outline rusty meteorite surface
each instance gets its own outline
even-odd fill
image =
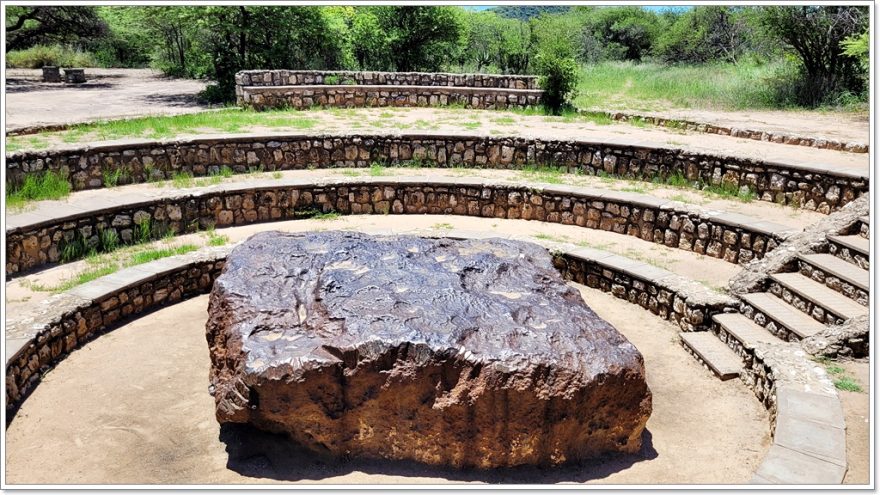
[[[636,348],[585,304],[577,291],[564,284],[545,250],[536,245],[499,239],[466,241],[399,236],[377,237],[354,233],[289,234],[270,232],[255,235],[233,251],[210,296],[207,336],[212,361],[211,378],[218,422],[249,423],[267,431],[282,432],[313,451],[334,455],[413,460],[436,465],[488,468],[532,464],[546,465],[590,458],[612,452],[637,453],[651,409],[651,394],[645,381],[643,358]]]

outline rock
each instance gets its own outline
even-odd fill
[[[462,241],[401,236],[380,237],[340,232],[293,234],[272,232],[257,234],[233,250],[211,293],[207,334],[212,363],[211,380],[219,423],[248,423],[265,430],[282,433],[315,452],[343,456],[412,460],[435,465],[487,468],[532,464],[549,465],[590,458],[613,452],[637,453],[651,408],[651,393],[646,385],[643,358],[636,348],[585,304],[578,292],[563,282],[546,251],[536,245],[499,239]]]

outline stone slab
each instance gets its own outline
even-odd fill
[[[745,316],[739,313],[719,313],[712,316],[714,322],[715,321],[746,348],[751,349],[759,342],[767,344],[775,344],[783,341],[772,334],[767,330]]]
[[[681,332],[679,334],[684,344],[695,352],[712,370],[721,380],[725,380],[736,378],[741,373],[743,366],[742,362],[737,355],[714,335],[709,332]]]
[[[825,425],[835,428],[842,429],[846,428],[842,407],[838,397],[830,395],[804,391],[798,388],[787,386],[778,386],[777,391],[777,412],[778,418],[808,421]]]
[[[841,483],[846,473],[846,468],[836,464],[777,445],[773,445],[756,472],[755,477],[773,484],[789,484],[794,485],[807,484],[836,485]]]
[[[771,279],[779,283],[784,287],[797,294],[803,298],[846,320],[868,313],[868,308],[832,289],[823,284],[806,277],[797,272],[781,273],[771,275]]]
[[[808,255],[800,254],[797,256],[802,260],[820,269],[827,274],[833,275],[865,291],[869,290],[870,272],[861,268],[838,257],[833,255],[822,253]]]
[[[846,441],[845,430],[825,424],[797,419],[790,415],[786,414],[778,416],[773,440],[776,445],[832,463],[845,468],[846,464]]]
[[[781,299],[772,294],[764,292],[746,294],[742,296],[744,300],[765,315],[784,327],[788,330],[801,338],[809,337],[824,330],[825,326],[808,315],[796,309]]]

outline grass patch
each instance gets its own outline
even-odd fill
[[[862,387],[852,378],[848,376],[844,376],[834,380],[834,384],[837,389],[852,392],[863,392]]]
[[[126,266],[132,266],[146,263],[167,257],[184,254],[197,250],[198,246],[187,244],[176,246],[177,247],[166,248],[150,249],[138,252],[133,254]]]
[[[432,228],[442,230],[448,230],[455,229],[453,225],[449,223],[437,223],[432,226]]]
[[[769,64],[743,63],[738,64],[722,63],[699,65],[665,65],[652,63],[604,62],[583,67],[575,105],[580,108],[623,108],[637,110],[648,108],[659,110],[672,107],[734,110],[768,108],[785,108],[780,103],[775,84],[784,65],[784,60]]]
[[[44,200],[57,200],[65,198],[69,196],[71,187],[65,176],[49,171],[39,175],[30,174],[26,176],[23,183],[17,186],[7,186],[5,197],[7,208],[14,209],[19,209],[25,206],[30,202]]]
[[[373,162],[368,171],[369,175],[374,177],[388,175],[385,167],[381,164]]]
[[[566,167],[561,167],[546,165],[527,165],[522,168],[521,174],[524,179],[529,180],[547,183],[558,184],[564,183],[563,176],[568,173]]]
[[[172,179],[172,183],[175,188],[189,188],[195,186],[193,174],[184,171],[175,173]]]
[[[564,235],[552,235],[544,233],[539,233],[532,236],[536,239],[549,241],[562,243],[570,241],[568,237]]]

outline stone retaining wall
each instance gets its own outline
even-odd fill
[[[538,89],[538,76],[519,75],[467,74],[441,73],[403,72],[353,71],[270,70],[249,70],[236,73],[235,80],[237,86],[284,86],[307,85],[333,85],[338,84],[351,85],[441,86],[487,88],[528,89]]]
[[[54,297],[43,304],[43,309],[7,324],[6,341],[6,397],[7,427],[22,403],[38,384],[43,374],[80,346],[125,321],[139,317],[164,305],[209,292],[233,246],[224,246],[156,261],[106,276]],[[842,482],[847,467],[845,427],[842,409],[834,387],[822,369],[807,361],[797,345],[787,343],[773,346],[759,345],[746,363],[743,379],[770,412],[774,443],[750,482],[757,484],[837,484]],[[638,262],[622,263],[620,257],[594,250],[554,250],[554,264],[562,270],[563,276],[575,278],[643,306],[660,315],[665,311],[685,329],[695,330],[711,318],[711,313],[729,305],[719,296],[701,296],[695,291],[676,292],[676,283],[664,284],[678,276]],[[665,290],[670,292],[666,300],[673,301],[671,310],[658,296]],[[468,234],[449,232],[449,237],[472,238]],[[657,312],[650,301],[656,296]]]
[[[123,270],[52,297],[43,303],[41,309],[31,315],[6,322],[6,405],[8,425],[18,407],[40,380],[42,375],[76,349],[122,322],[139,317],[160,307],[208,292],[222,269],[228,247],[203,250],[186,256],[185,262],[169,258]]]
[[[32,314],[7,322],[6,389],[7,424],[44,373],[85,343],[126,321],[137,318],[163,306],[209,292],[216,278],[222,270],[226,256],[234,246],[225,246],[218,248],[205,248],[197,252],[176,256],[129,268],[85,284],[51,298]],[[553,245],[554,264],[561,268],[563,277],[586,278],[586,283],[591,283],[593,272],[614,281],[614,287],[600,283],[597,287],[649,308],[657,314],[677,322],[683,329],[696,330],[709,318],[708,312],[734,304],[732,298],[712,293],[710,289],[661,269],[602,251],[544,242],[544,246]],[[623,279],[631,290],[644,290],[646,301],[655,300],[656,306],[647,301],[644,305],[639,296],[628,297],[613,288]],[[454,238],[476,238],[474,233],[451,231],[442,236]],[[491,233],[478,236],[492,237]]]
[[[455,105],[460,105],[467,108],[488,110],[535,107],[541,103],[542,91],[488,88],[468,88],[437,86],[416,86],[346,85],[342,86],[236,86],[237,105],[258,110],[283,108],[306,109],[316,106],[327,107],[417,107]]]
[[[643,115],[627,112],[601,111],[611,119],[624,122],[631,121],[645,122],[654,125],[692,131],[701,132],[776,143],[845,151],[855,153],[868,153],[869,144],[860,142],[848,142],[818,137],[801,136],[783,132],[737,128],[702,122],[697,122],[664,117],[651,115]],[[588,111],[584,113],[595,113],[595,111]]]
[[[836,210],[869,191],[869,179],[861,174],[717,155],[709,155],[677,149],[618,143],[459,135],[419,134],[381,135],[261,135],[202,138],[172,141],[139,141],[44,151],[15,152],[6,156],[7,185],[21,184],[26,175],[51,171],[66,176],[75,190],[103,187],[103,172],[121,170],[119,185],[172,178],[175,173],[187,172],[199,177],[226,165],[240,173],[259,166],[269,170],[303,169],[310,167],[369,167],[372,163],[401,164],[414,161],[429,166],[516,169],[528,164],[548,164],[565,167],[570,171],[592,175],[605,174],[614,177],[651,180],[681,173],[687,180],[754,190],[761,200],[793,205],[826,213]]]
[[[122,242],[129,242],[141,224],[147,223],[154,239],[168,232],[185,233],[201,229],[307,217],[318,213],[363,214],[441,214],[544,221],[592,228],[638,237],[648,241],[715,257],[733,263],[744,263],[773,249],[790,233],[786,227],[734,214],[707,211],[698,207],[631,193],[560,186],[532,186],[475,179],[396,177],[384,179],[346,179],[317,183],[287,179],[234,183],[187,193],[173,192],[166,196],[140,198],[127,205],[124,199],[115,205],[92,207],[87,201],[77,205],[57,205],[68,210],[63,213],[48,205],[45,214],[39,211],[10,218],[7,223],[7,277],[58,261],[66,243],[82,238],[94,247],[98,245],[102,231],[113,230]]]

